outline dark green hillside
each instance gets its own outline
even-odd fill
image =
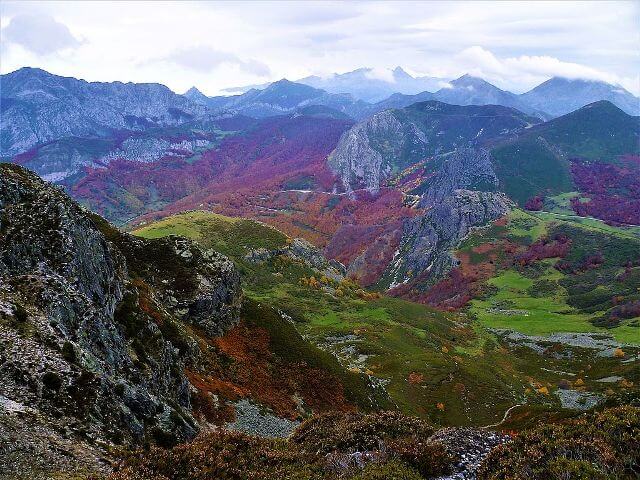
[[[567,157],[580,157],[594,160],[605,161],[614,160],[617,156],[628,153],[633,154],[640,152],[640,117],[630,116],[608,101],[599,101],[586,106],[568,114],[532,128],[530,135],[542,136],[546,140],[560,148]]]
[[[553,195],[574,190],[569,160],[577,157],[603,162],[613,162],[622,154],[637,154],[640,150],[640,119],[627,114],[609,102],[601,101],[586,106],[576,111],[531,128],[517,138],[495,146],[492,151],[495,169],[505,192],[512,198],[521,204],[536,195]]]
[[[555,194],[573,190],[573,184],[568,161],[557,154],[543,139],[532,136],[527,136],[521,139],[493,148],[492,155],[496,174],[500,180],[504,192],[512,199],[522,205],[529,199],[539,194]]]
[[[529,125],[539,123],[539,119],[525,114],[512,108],[495,105],[469,106],[451,105],[435,101],[427,101],[413,104],[403,109],[393,110],[393,113],[400,122],[408,128],[413,128],[414,125],[426,135],[427,143],[425,153],[431,155],[450,151],[458,147],[464,147],[470,144],[480,144],[485,141],[520,131]],[[403,166],[409,165],[420,159],[415,158],[407,161],[401,162]],[[403,152],[402,159],[410,152]]]

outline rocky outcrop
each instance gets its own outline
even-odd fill
[[[462,148],[450,153],[438,156],[431,162],[438,165],[436,172],[425,181],[426,189],[419,203],[420,208],[429,208],[440,203],[459,189],[483,191],[494,191],[498,189],[499,182],[492,165],[490,152],[486,149]]]
[[[456,265],[457,261],[451,252],[470,232],[473,228],[483,226],[507,213],[513,204],[503,193],[457,190],[420,216],[405,222],[402,241],[394,259],[385,275],[389,282],[388,286],[392,289],[406,283],[411,282],[412,286],[426,288]]]
[[[490,152],[485,148],[458,148],[450,153],[437,155],[418,165],[422,172],[413,185],[413,192],[422,192],[413,203],[417,211],[424,212],[398,225],[388,224],[385,231],[380,233],[378,238],[349,263],[348,275],[356,279],[364,286],[378,285],[387,288],[393,288],[406,283],[405,288],[413,287],[417,276],[422,284],[428,279],[426,286],[449,271],[457,262],[450,252],[469,232],[471,228],[482,226],[506,213],[511,203],[504,194],[494,193],[498,188],[499,182],[492,165]]]
[[[45,183],[33,174],[15,165],[0,164],[0,396],[23,410],[27,406],[38,429],[59,431],[92,444],[156,442],[171,443],[193,437],[200,428],[191,413],[191,387],[184,372],[186,367],[198,365],[201,346],[187,333],[189,328],[198,328],[210,335],[220,335],[238,322],[241,295],[238,272],[227,258],[213,251],[203,251],[191,241],[176,236],[155,240],[143,240],[119,232],[102,219],[85,211],[58,189]]]
[[[482,462],[494,448],[507,443],[512,440],[508,435],[476,428],[449,428],[439,430],[429,438],[430,441],[442,444],[447,452],[453,459],[452,470],[450,474],[437,478],[437,480],[476,480],[476,473]]]
[[[118,159],[124,159],[141,162],[153,162],[158,160],[165,156],[188,157],[201,150],[209,149],[214,147],[214,142],[207,139],[184,139],[180,141],[170,141],[169,139],[153,137],[130,137],[122,142],[119,148],[111,151],[99,159],[101,163],[108,163],[113,160]]]
[[[364,122],[358,124],[343,134],[336,148],[329,157],[328,162],[331,169],[336,173],[347,190],[366,189],[372,191],[378,191],[382,181],[388,177],[391,172],[393,159],[399,156],[406,140],[403,134],[403,127],[392,111],[385,111],[374,115]]]
[[[302,263],[316,271],[319,275],[323,275],[336,281],[342,281],[346,274],[346,269],[344,265],[336,260],[328,260],[319,249],[309,242],[300,238],[295,238],[284,247],[273,250],[268,250],[263,248],[250,251],[244,258],[250,262],[259,263],[264,262],[278,256],[284,256]]]
[[[469,147],[481,148],[488,140],[517,133],[538,120],[513,109],[496,105],[472,106],[450,105],[436,101],[427,101],[414,104],[404,108],[388,110],[375,114],[344,133],[335,149],[328,158],[328,165],[338,177],[346,190],[366,189],[375,192],[391,177],[405,169],[432,156]]]

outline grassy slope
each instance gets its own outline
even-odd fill
[[[301,333],[335,354],[354,372],[364,372],[385,385],[393,402],[407,412],[427,416],[444,423],[463,424],[470,423],[472,418],[479,423],[489,423],[514,402],[515,393],[523,390],[521,383],[507,376],[500,376],[489,370],[489,362],[498,361],[498,347],[492,342],[487,347],[487,356],[473,361],[463,352],[477,350],[479,339],[462,317],[438,312],[424,306],[393,298],[363,299],[356,286],[348,283],[341,288],[347,293],[341,296],[330,295],[321,289],[302,284],[299,279],[311,277],[315,273],[302,264],[279,259],[258,265],[246,262],[243,257],[251,247],[277,248],[286,244],[287,238],[270,227],[252,221],[227,218],[203,212],[191,212],[168,218],[133,233],[146,237],[179,234],[191,237],[207,247],[212,247],[232,257],[242,270],[245,293],[252,301],[270,305],[292,317]],[[492,404],[480,412],[472,411],[471,405],[475,397],[493,399]],[[459,389],[467,388],[470,392],[461,394],[451,388],[457,384]],[[445,405],[445,412],[436,407],[439,402]],[[358,338],[351,342],[347,336],[356,334]],[[415,374],[413,383],[407,381],[411,373]]]
[[[636,344],[640,343],[640,329],[634,319],[626,320],[619,326],[608,330],[597,326],[589,321],[604,314],[612,307],[608,299],[618,294],[626,294],[632,299],[636,298],[633,291],[638,285],[616,281],[616,277],[622,272],[625,261],[640,257],[640,242],[632,230],[625,230],[609,226],[597,220],[568,216],[561,217],[543,212],[533,213],[516,210],[511,213],[505,230],[490,229],[476,233],[461,246],[461,251],[473,252],[473,248],[482,243],[496,241],[500,236],[522,245],[530,244],[545,235],[567,234],[574,240],[567,259],[576,263],[597,252],[604,252],[605,264],[592,272],[581,272],[577,274],[564,274],[554,267],[558,259],[547,259],[537,262],[535,271],[514,266],[505,270],[500,270],[486,282],[491,286],[491,294],[472,301],[470,310],[484,325],[494,328],[507,328],[534,335],[545,335],[557,332],[607,332],[619,341]],[[478,263],[485,260],[482,255],[472,254],[472,260]],[[542,291],[539,286],[547,284],[555,287],[549,292]]]
[[[394,403],[404,412],[427,417],[441,424],[489,424],[499,420],[506,409],[517,403],[527,403],[533,406],[556,401],[555,397],[536,393],[535,385],[547,385],[550,391],[559,379],[556,371],[582,371],[593,362],[591,357],[576,355],[571,361],[542,357],[525,348],[509,351],[479,322],[472,322],[466,314],[442,313],[422,305],[388,297],[372,298],[347,281],[340,285],[321,279],[316,287],[300,281],[315,274],[302,264],[279,258],[260,264],[247,263],[243,257],[250,248],[262,247],[272,249],[284,246],[289,239],[272,228],[249,220],[232,219],[204,212],[192,212],[168,218],[133,232],[146,237],[179,234],[189,236],[207,247],[212,247],[232,257],[243,273],[243,285],[249,301],[273,307],[291,316],[296,328],[303,336],[333,353],[354,373],[365,374],[385,388]],[[533,230],[522,223],[519,233],[533,237],[544,233],[544,224],[538,222]],[[604,375],[615,371],[619,363],[604,359],[595,366]],[[343,290],[343,295],[329,294],[323,287]],[[593,384],[596,389],[603,385]]]

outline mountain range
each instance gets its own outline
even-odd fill
[[[374,104],[361,100],[352,92],[335,93],[283,79],[260,90],[254,88],[242,94],[228,97],[207,97],[193,87],[183,97],[158,84],[94,83],[53,75],[39,69],[25,68],[2,76],[1,106],[2,118],[0,153],[4,158],[25,152],[33,147],[66,138],[111,138],[132,132],[144,132],[161,127],[178,127],[197,120],[202,121],[222,116],[241,115],[257,118],[294,112],[298,109],[316,105],[328,107],[359,121],[383,109],[404,107],[419,101],[434,100],[457,105],[504,105],[546,119],[566,113],[598,100],[607,100],[631,114],[638,114],[639,99],[621,88],[599,82],[553,78],[523,95],[517,95],[498,89],[484,80],[465,75],[432,93],[425,91],[410,96],[399,91]],[[91,163],[84,152],[70,152],[81,162]],[[393,72],[401,79],[413,78],[400,69]],[[398,90],[407,90],[399,80]],[[367,71],[356,71],[363,76]],[[105,146],[92,145],[99,149]]]
[[[65,137],[97,137],[110,135],[119,130],[138,131],[159,126],[175,126],[207,112],[204,108],[174,93],[165,86],[158,84],[91,83],[73,78],[56,76],[39,69],[25,68],[1,77],[2,123],[1,149],[4,156],[24,152],[32,146]]]
[[[333,74],[326,77],[311,76],[296,81],[331,93],[352,95],[356,99],[372,104],[366,114],[370,114],[388,108],[396,108],[406,106],[419,101],[434,100],[460,105],[480,105],[493,104],[513,107],[527,113],[533,113],[544,119],[562,115],[599,100],[608,100],[629,114],[636,115],[640,114],[640,100],[620,86],[612,85],[601,81],[573,79],[554,77],[523,94],[515,94],[498,88],[483,79],[466,74],[454,80],[428,77],[413,77],[398,66],[386,76],[377,75],[373,69],[363,68],[341,74]],[[250,88],[263,90],[271,84],[264,84],[250,87],[229,89],[230,91],[246,93]],[[221,97],[214,97],[216,102],[223,101]]]

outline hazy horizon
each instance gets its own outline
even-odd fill
[[[55,74],[80,78],[90,81],[158,82],[181,94],[193,86],[208,95],[221,94],[227,88],[271,82],[283,78],[295,80],[311,75],[325,76],[367,67],[375,78],[392,81],[391,70],[398,65],[414,76],[429,76],[453,79],[469,72],[513,93],[522,93],[554,76],[600,80],[620,85],[636,95],[640,94],[640,53],[637,47],[640,36],[640,3],[636,2],[403,2],[310,2],[302,4],[283,2],[6,2],[0,4],[2,74],[27,66],[38,67]]]

